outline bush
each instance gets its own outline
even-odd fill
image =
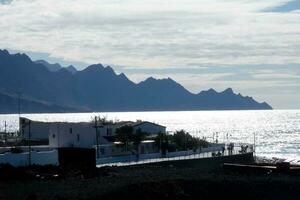
[[[181,131],[176,131],[173,135],[159,134],[155,139],[156,144],[159,148],[159,145],[161,145],[161,148],[163,148],[162,141],[166,142],[167,144],[166,146],[168,151],[171,152],[177,150],[181,151],[191,149],[195,150],[201,148],[205,148],[209,146],[209,143],[204,139],[199,139],[201,138],[191,136],[189,133],[183,130],[179,130]],[[161,149],[161,150],[165,150],[163,149]]]
[[[206,140],[198,138],[198,137],[191,136],[189,133],[183,130],[179,130],[181,131],[176,131],[172,137],[171,138],[172,143],[174,143],[175,144],[177,149],[180,150],[195,149],[193,150],[200,148],[205,148],[209,146],[209,144]]]
[[[14,147],[12,148],[11,149],[11,153],[16,153],[14,154],[21,153],[24,151],[19,147]]]

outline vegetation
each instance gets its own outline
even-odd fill
[[[148,134],[146,132],[142,132],[141,129],[138,129],[137,131],[133,133],[132,138],[132,142],[136,151],[139,152],[139,146],[143,140],[145,140]]]
[[[14,146],[18,145],[19,140],[20,142],[21,137],[19,131],[15,131],[17,132],[0,132],[0,146]]]
[[[169,151],[171,150],[170,141],[171,135],[167,135],[166,133],[159,133],[154,140],[155,140],[155,143],[158,148],[159,149],[160,149],[163,154],[166,154],[167,149]]]
[[[209,146],[209,144],[205,139],[201,139],[197,137],[192,136],[187,132],[183,130],[179,130],[181,131],[176,131],[173,135],[169,135],[162,133],[158,134],[158,135],[155,139],[156,144],[161,150],[163,153],[166,149],[169,151],[179,150],[180,151],[189,150],[193,149],[194,150],[201,148],[205,148]]]
[[[139,146],[143,140],[145,140],[147,135],[148,135],[147,133],[143,132],[139,129],[135,132],[132,126],[126,125],[121,127],[116,130],[116,140],[122,143],[125,147],[126,151],[129,149],[133,149],[137,151],[135,152],[139,152]]]
[[[204,138],[202,139],[192,136],[187,132],[183,130],[179,130],[181,131],[176,131],[173,135],[169,135],[165,133],[159,133],[154,139],[156,147],[164,154],[168,151],[170,152],[177,151],[193,150],[195,151],[198,149],[205,148],[209,146],[209,144]],[[138,152],[139,146],[143,140],[145,140],[148,134],[138,129],[135,133],[132,126],[126,125],[121,127],[116,130],[116,141],[120,142],[124,146],[126,151],[134,149]]]
[[[107,125],[112,124],[115,122],[112,120],[107,119],[107,117],[105,116],[101,116],[100,115],[92,117],[91,122],[94,126],[94,124],[101,125]]]
[[[123,146],[124,144],[125,146],[125,151],[129,150],[128,149],[129,144],[133,139],[134,135],[133,137],[133,131],[134,131],[132,126],[131,126],[126,125],[121,127],[116,130],[116,141],[121,142]]]
[[[24,151],[19,147],[15,147],[11,148],[11,153],[15,153],[16,154],[21,153]]]

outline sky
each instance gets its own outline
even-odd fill
[[[80,70],[86,67],[90,64],[99,63],[110,65],[119,73],[124,72],[133,82],[139,82],[150,76],[157,78],[165,78],[170,77],[181,84],[189,90],[195,93],[212,88],[221,91],[229,87],[233,88],[235,92],[250,96],[261,102],[266,101],[277,109],[300,109],[300,0],[165,0],[16,0],[0,0],[0,49],[7,49],[13,52],[26,52],[34,59],[44,59],[53,63],[58,62],[64,65],[72,64]]]

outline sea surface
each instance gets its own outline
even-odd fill
[[[91,121],[94,116],[103,116],[115,121],[128,121],[145,120],[161,124],[167,127],[167,131],[172,132],[183,129],[195,136],[204,137],[209,141],[227,142],[244,143],[255,144],[256,148],[256,155],[271,158],[282,158],[295,163],[300,163],[300,110],[272,110],[270,111],[198,111],[166,112],[121,112],[99,113],[78,113],[56,114],[21,114],[21,116],[29,118],[33,120],[53,122],[54,121],[76,122],[87,121]],[[9,115],[0,115],[0,131],[4,131],[4,123],[7,122],[7,130],[12,131],[18,130],[18,115],[13,114]]]

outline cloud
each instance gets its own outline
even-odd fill
[[[9,4],[13,1],[11,0],[0,0],[0,4],[7,5],[5,4]]]
[[[15,0],[8,6],[0,6],[0,29],[5,31],[0,32],[0,47],[5,48],[50,53],[52,57],[57,57],[69,61],[79,61],[87,63],[96,63],[100,62],[131,66],[164,68],[169,67],[196,67],[217,65],[219,66],[249,64],[269,64],[300,63],[300,23],[299,25],[300,14],[294,13],[278,13],[262,12],[262,10],[279,6],[291,2],[286,0],[267,0],[263,1],[257,0],[231,0],[227,1],[213,0],[167,0],[163,1],[153,0],[127,0],[121,1],[113,0],[88,0],[84,1],[76,0]]]
[[[300,82],[300,75],[299,75],[292,73],[283,73],[285,74],[281,73],[260,73],[262,74],[257,74],[253,75],[254,78],[268,80],[287,80],[291,81],[292,80],[296,80]]]
[[[21,51],[37,52],[42,54],[56,62],[62,60],[64,64],[80,63],[81,67],[88,63],[100,63],[112,64],[120,72],[124,72],[137,83],[150,76],[161,78],[170,77],[181,83],[191,91],[196,93],[203,89],[215,88],[220,91],[228,87],[233,87],[239,92],[253,96],[262,101],[266,100],[276,107],[283,107],[296,104],[300,107],[299,100],[293,95],[281,97],[282,91],[297,93],[300,89],[299,79],[300,69],[300,11],[298,6],[291,6],[296,2],[291,0],[178,0],[67,0],[13,0],[9,4],[1,5],[7,1],[0,0],[0,48],[6,48]],[[286,7],[293,8],[289,10],[282,10]]]

